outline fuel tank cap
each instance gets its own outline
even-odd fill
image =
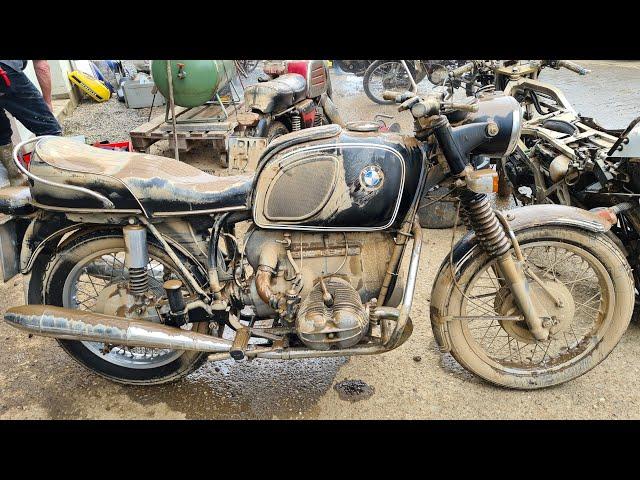
[[[345,128],[350,131],[363,132],[377,132],[380,130],[380,126],[377,122],[365,121],[354,121],[346,123]]]

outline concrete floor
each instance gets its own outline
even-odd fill
[[[491,386],[465,371],[448,355],[442,356],[436,348],[428,318],[431,283],[442,259],[450,250],[451,230],[425,230],[422,260],[413,312],[414,334],[402,347],[381,356],[289,361],[220,362],[206,365],[179,383],[155,387],[125,387],[104,380],[79,366],[63,352],[54,340],[28,336],[0,322],[0,418],[100,419],[105,418],[326,418],[405,419],[492,418],[509,419],[640,418],[640,326],[632,324],[611,356],[589,373],[567,384],[536,392],[509,391]],[[622,127],[640,113],[640,62],[581,62],[594,71],[588,77],[579,77],[569,72],[544,72],[542,79],[551,81],[561,88],[582,114],[595,116],[605,126]],[[372,119],[376,113],[393,114],[407,132],[411,129],[410,114],[398,114],[394,106],[381,107],[371,103],[361,91],[362,78],[347,75],[335,75],[334,84],[338,106],[346,119]],[[368,399],[352,403],[341,399],[333,386],[344,379],[365,381],[375,391]],[[0,311],[23,302],[21,279],[17,278],[0,287]],[[428,81],[420,89],[429,90]],[[193,155],[207,156],[205,151]]]

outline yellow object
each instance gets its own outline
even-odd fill
[[[109,89],[104,84],[104,83],[90,75],[80,71],[76,70],[68,73],[69,80],[91,98],[97,102],[104,102],[110,99],[111,93]]]

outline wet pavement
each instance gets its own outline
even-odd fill
[[[178,383],[153,387],[128,387],[109,382],[79,366],[51,338],[31,337],[0,322],[0,419],[19,418],[91,419],[112,418],[209,418],[224,419],[247,418],[523,418],[640,418],[640,327],[633,323],[611,356],[589,373],[567,384],[541,391],[525,392],[504,390],[485,383],[466,371],[449,355],[441,355],[436,348],[428,318],[431,283],[440,263],[450,249],[451,230],[425,230],[425,243],[413,312],[414,334],[401,348],[383,355],[364,357],[286,361],[261,360],[209,363]],[[604,126],[623,127],[640,113],[640,62],[580,62],[593,70],[589,76],[581,77],[566,71],[546,71],[540,79],[551,81],[561,88],[580,113],[595,116]],[[411,130],[411,115],[397,113],[396,106],[376,106],[362,93],[362,78],[340,73],[333,78],[336,102],[346,120],[372,119],[376,113],[393,114],[406,132]],[[0,286],[0,311],[23,302],[21,278]],[[420,86],[421,90],[429,90],[426,80]]]

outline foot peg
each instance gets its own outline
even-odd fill
[[[245,356],[245,351],[248,345],[249,340],[251,336],[251,329],[247,327],[243,327],[236,330],[236,334],[231,348],[229,353],[233,359],[237,361],[242,360]]]

